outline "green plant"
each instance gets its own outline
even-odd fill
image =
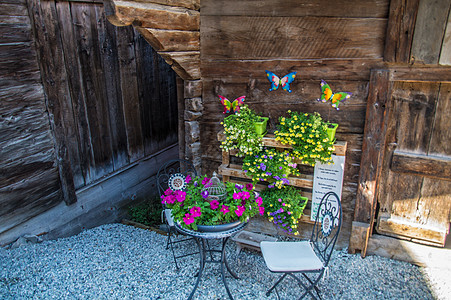
[[[301,163],[314,166],[317,161],[330,164],[332,160],[331,156],[334,150],[333,142],[329,139],[327,134],[328,122],[323,121],[319,113],[315,112],[314,114],[293,112],[289,110],[287,117],[279,117],[279,123],[275,132],[276,140],[280,141],[281,143],[291,145],[293,148],[293,155],[301,160]]]
[[[225,194],[223,198],[215,199],[209,193],[209,188],[212,184],[209,177],[204,176],[192,179],[187,176],[186,181],[187,185],[185,191],[174,191],[167,189],[162,197],[162,203],[172,210],[172,214],[175,221],[180,223],[185,228],[197,230],[197,225],[216,225],[233,222],[239,220],[243,222],[259,213],[263,216],[264,210],[261,197],[256,197],[252,184],[241,185],[229,182],[225,183]]]
[[[248,176],[252,177],[254,184],[258,181],[264,181],[269,182],[269,188],[276,187],[280,189],[285,184],[289,184],[288,176],[292,174],[296,176],[300,174],[296,167],[296,163],[293,162],[293,158],[288,151],[280,151],[270,148],[266,148],[254,155],[248,155],[244,158],[243,165],[243,169]]]
[[[260,195],[263,200],[263,204],[266,209],[266,214],[270,222],[272,222],[286,233],[291,234],[298,235],[299,233],[297,229],[298,220],[302,215],[308,201],[308,198],[302,197],[300,191],[291,186],[286,186],[281,189],[273,189],[269,188],[262,191]]]
[[[161,215],[162,207],[160,202],[157,197],[149,197],[142,201],[137,204],[133,205],[128,208],[128,215],[131,220],[148,226],[152,226],[156,225],[161,224]]]
[[[224,141],[222,142],[220,147],[225,151],[229,151],[234,149],[238,150],[237,156],[241,157],[247,155],[251,155],[262,150],[262,137],[256,131],[254,123],[260,121],[262,118],[246,105],[243,105],[238,112],[225,118],[221,123],[224,127],[224,132],[226,137]]]

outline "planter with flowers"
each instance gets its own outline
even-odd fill
[[[269,221],[274,223],[279,229],[288,234],[298,235],[298,223],[303,213],[308,201],[308,197],[302,197],[300,191],[294,187],[290,186],[286,186],[281,189],[266,189],[259,194],[263,200],[263,204],[266,209],[266,214]]]
[[[265,181],[269,183],[268,187],[271,188],[276,187],[280,189],[282,186],[290,184],[288,177],[291,174],[297,176],[299,173],[296,167],[296,163],[293,162],[293,158],[289,151],[281,151],[271,148],[266,148],[254,155],[249,155],[244,158],[243,165],[243,169],[247,176],[251,177],[254,183],[254,184],[259,181]]]
[[[284,144],[291,145],[293,148],[293,155],[299,159],[300,159],[301,163],[314,166],[317,161],[324,163],[331,163],[332,159],[331,156],[334,150],[334,137],[328,135],[328,131],[329,123],[324,121],[321,117],[319,113],[312,113],[314,114],[293,112],[289,110],[287,117],[280,117],[278,127],[275,133],[275,139]]]
[[[255,123],[261,122],[263,117],[261,117],[246,105],[243,105],[240,109],[240,111],[225,118],[223,122],[221,123],[224,127],[225,139],[220,146],[223,151],[237,150],[237,156],[242,157],[246,155],[252,155],[262,150],[262,132],[256,130]],[[262,122],[266,124],[265,120]]]
[[[183,227],[187,229],[198,230],[198,225],[205,226],[215,226],[233,223],[245,222],[250,218],[258,214],[264,215],[264,207],[262,204],[262,198],[256,195],[253,184],[241,185],[229,182],[227,182],[222,186],[218,178],[214,175],[211,179],[205,176],[193,178],[187,177],[184,190],[175,190],[167,189],[162,196],[162,201],[167,207],[171,209],[174,221],[179,223]],[[203,227],[203,231],[208,231],[208,228]]]

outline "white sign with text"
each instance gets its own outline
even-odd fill
[[[312,198],[311,220],[314,221],[316,217],[318,207],[323,197],[326,193],[331,191],[336,193],[341,199],[341,195],[342,191],[344,170],[345,160],[345,156],[341,156],[331,155],[334,163],[329,165],[328,164],[316,163],[314,169],[313,187]]]

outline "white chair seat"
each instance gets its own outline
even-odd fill
[[[171,209],[165,209],[165,216],[169,226],[172,227],[174,226],[174,222],[172,214]]]
[[[320,270],[324,266],[322,262],[315,253],[309,241],[293,242],[270,242],[264,241],[259,244],[266,264],[269,269],[274,272],[301,272]]]

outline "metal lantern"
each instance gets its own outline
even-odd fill
[[[202,190],[202,195],[207,195],[206,200],[206,201],[210,202],[214,200],[220,201],[220,202],[226,199],[227,195],[226,187],[225,186],[220,180],[217,176],[216,172],[214,172],[212,177]]]

